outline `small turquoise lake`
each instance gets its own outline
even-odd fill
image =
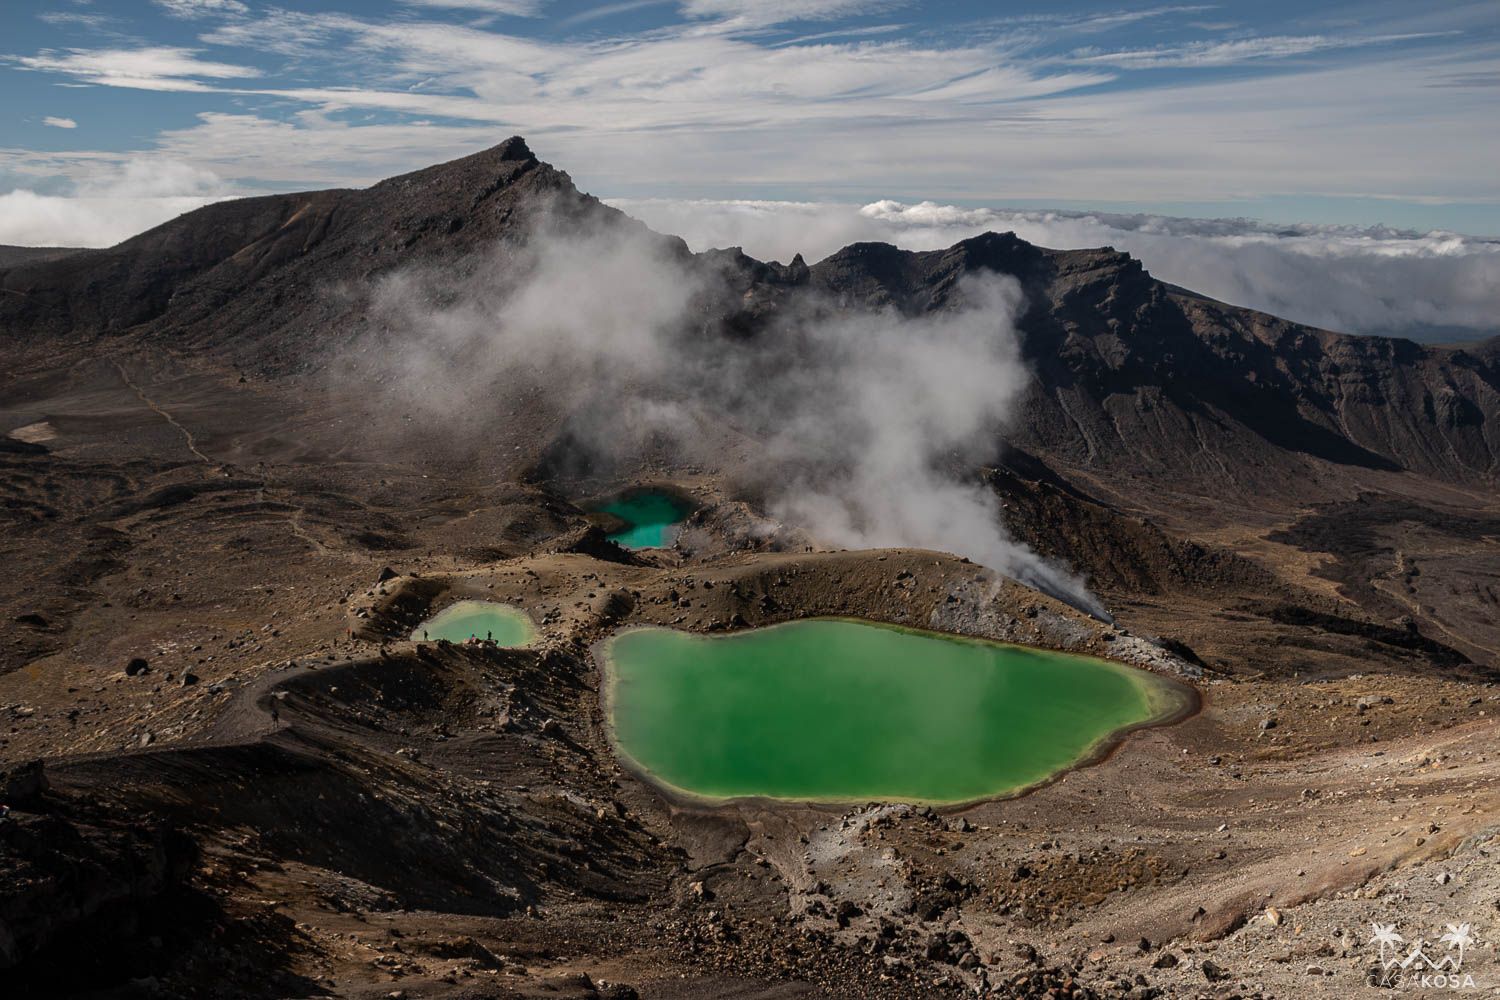
[[[627,548],[635,549],[665,547],[673,544],[680,524],[693,509],[679,498],[663,492],[642,490],[630,493],[599,506],[596,510],[614,517],[625,523],[624,527],[607,535],[608,539]]]

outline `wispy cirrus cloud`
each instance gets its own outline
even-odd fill
[[[80,27],[91,30],[101,30],[116,20],[108,15],[85,13],[75,11],[54,11],[50,10],[38,13],[37,18],[46,23],[58,26]]]
[[[853,15],[885,13],[907,4],[911,0],[680,0],[681,9],[688,17],[703,18],[728,18],[743,22],[768,25],[804,21],[828,20]]]
[[[1217,9],[1217,4],[1195,4],[1191,5],[1171,5],[1090,13],[1077,15],[1068,24],[1088,32],[1100,32],[1149,20],[1187,15],[1199,14]]]
[[[1441,33],[1409,33],[1400,35],[1350,36],[1308,35],[1296,36],[1267,36],[1219,41],[1204,41],[1142,49],[1109,51],[1093,48],[1076,49],[1068,59],[1073,62],[1102,65],[1124,69],[1194,68],[1230,66],[1255,61],[1287,58],[1334,50],[1375,46],[1435,37]]]
[[[1122,8],[1111,10],[1080,12],[1055,11],[1020,15],[999,16],[989,19],[992,24],[1015,27],[1063,29],[1084,33],[1097,33],[1150,20],[1186,14],[1198,14],[1217,9],[1217,4],[1177,4],[1137,8]]]
[[[639,10],[671,4],[675,4],[675,0],[621,0],[621,2],[609,3],[580,11],[564,18],[558,22],[561,27],[572,27],[598,21]]]
[[[535,17],[540,13],[542,6],[541,0],[400,0],[407,6],[439,9],[443,9],[522,17]]]
[[[1052,94],[1109,80],[1108,72],[1051,67],[1034,70],[984,45],[940,48],[883,40],[768,47],[727,32],[660,32],[647,37],[584,42],[543,42],[468,26],[427,22],[389,24],[341,15],[306,15],[280,11],[267,17],[218,27],[202,36],[206,44],[275,49],[300,60],[334,50],[336,58],[378,59],[393,87],[290,87],[260,92],[333,108],[363,108],[512,124],[518,128],[597,128],[611,131],[694,127],[719,129],[765,127],[771,124],[890,114],[900,109],[882,103],[912,101],[903,114],[929,114],[933,102],[969,93],[996,102]]]
[[[77,128],[77,122],[73,119],[65,117],[51,116],[47,116],[42,119],[42,123],[47,126],[64,129],[73,129]]]
[[[897,23],[889,23],[836,29],[805,34],[798,34],[791,37],[767,43],[774,47],[803,45],[813,42],[834,39],[846,40],[869,38],[897,33],[910,26]]]
[[[202,80],[217,81],[254,78],[261,75],[261,71],[253,67],[199,59],[198,50],[171,46],[152,46],[139,48],[127,48],[43,50],[34,56],[9,57],[12,63],[24,69],[64,74],[94,85],[158,91],[204,91],[212,88]]]
[[[172,17],[184,19],[230,15],[242,15],[248,13],[250,8],[239,0],[152,0],[153,4]]]

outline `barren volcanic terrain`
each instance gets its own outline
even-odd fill
[[[1489,991],[1500,986],[1499,770],[1500,347],[1439,348],[1312,329],[1169,287],[1114,249],[1052,250],[993,233],[932,253],[857,243],[820,262],[763,263],[731,249],[697,254],[602,205],[514,138],[491,150],[370,187],[215,203],[106,250],[0,252],[0,805],[0,971],[11,996],[536,998],[1351,997],[1384,974],[1371,923],[1436,944],[1448,924],[1471,927],[1463,970]],[[665,794],[619,762],[602,702],[597,643],[631,624],[719,632],[811,617],[853,617],[1108,657],[1192,686],[1198,709],[1174,724],[1134,731],[1098,759],[1026,794],[953,809],[886,803],[695,802]],[[796,520],[757,469],[804,472],[754,401],[709,418],[675,384],[714,379],[719,358],[758,357],[751,398],[810,369],[787,330],[860,318],[919,333],[960,314],[976,280],[1006,275],[1020,379],[998,433],[979,452],[941,451],[946,472],[992,497],[1025,577],[941,546],[860,547]],[[692,279],[670,316],[685,340],[680,379],[629,366],[600,392],[547,309],[588,295],[594,271],[541,297],[538,344],[558,343],[574,380],[455,381],[480,365],[439,334],[482,303],[539,297],[510,262],[544,270],[539,218],[554,228],[603,228]],[[638,486],[674,491],[694,507],[672,547],[630,551],[608,541],[598,501]],[[523,648],[409,639],[433,611],[470,597],[518,606],[538,628]],[[667,433],[599,434],[663,411],[702,429],[689,448]],[[1107,614],[1076,598],[1058,566],[1081,576]],[[840,480],[863,492],[891,486],[865,474]],[[413,302],[439,318],[410,330]]]

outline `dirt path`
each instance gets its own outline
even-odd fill
[[[187,449],[197,458],[209,466],[218,465],[215,461],[198,449],[194,435],[172,415],[148,396],[144,389],[132,380],[124,366],[117,360],[111,359],[111,363],[126,386],[133,391],[148,408],[160,416],[182,435]]]

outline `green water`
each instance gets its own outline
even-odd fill
[[[499,646],[520,646],[529,643],[535,637],[535,629],[529,617],[521,610],[509,605],[476,600],[464,600],[449,606],[414,630],[411,639],[436,641],[443,638],[451,642],[463,642],[474,636],[480,639],[492,638]]]
[[[952,803],[1002,795],[1043,781],[1086,758],[1121,729],[1172,715],[1185,706],[1185,691],[1151,674],[1098,659],[844,620],[811,620],[714,637],[655,627],[623,631],[603,645],[613,735],[619,752],[649,777],[676,790],[711,799],[752,796],[821,801],[897,800]]]
[[[599,511],[611,514],[626,522],[630,527],[606,536],[611,540],[625,547],[636,549],[668,546],[675,539],[676,527],[689,513],[689,509],[678,499],[666,493],[643,491],[619,498],[599,507]]]

